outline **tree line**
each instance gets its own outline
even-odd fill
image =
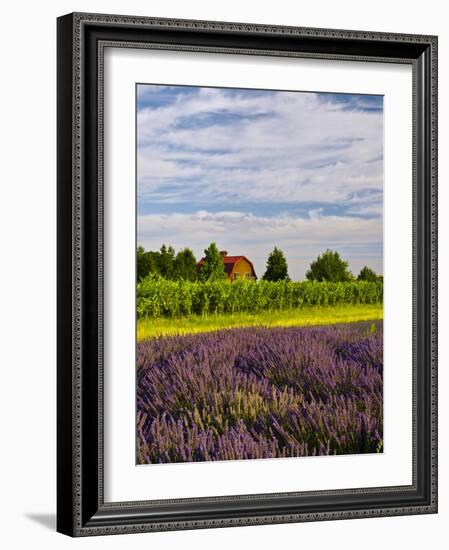
[[[216,243],[211,243],[204,251],[204,261],[198,270],[196,266],[197,261],[193,252],[190,248],[184,248],[176,253],[174,247],[163,244],[159,251],[146,251],[140,245],[137,249],[137,280],[141,281],[148,276],[159,277],[169,280],[199,281],[203,282],[224,280],[227,276],[225,271],[224,262]],[[382,281],[382,276],[376,274],[369,266],[364,266],[356,277],[349,271],[348,262],[342,259],[337,251],[327,249],[312,262],[306,274],[306,279],[311,281],[328,282],[339,282],[362,281],[373,282]],[[268,255],[265,272],[262,279],[266,281],[290,281],[287,259],[281,249],[275,247]]]

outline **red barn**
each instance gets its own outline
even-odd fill
[[[220,254],[223,259],[225,271],[229,280],[243,279],[252,280],[256,280],[257,278],[252,262],[242,255],[238,256],[228,256],[226,251],[220,251]],[[197,269],[200,269],[206,258],[202,258],[197,264]]]

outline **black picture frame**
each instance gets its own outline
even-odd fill
[[[72,536],[80,536],[292,522],[430,513],[437,513],[437,37],[431,36],[169,19],[75,13],[58,18],[57,99],[58,123],[57,207],[58,265],[57,299],[58,303],[57,444],[57,531]],[[102,43],[161,45],[167,49],[223,51],[225,55],[248,53],[255,55],[290,55],[328,59],[407,63],[413,67],[413,316],[413,482],[410,486],[222,497],[209,497],[166,501],[105,503],[103,496],[102,462],[103,458],[102,297],[102,134],[101,106],[102,96]]]

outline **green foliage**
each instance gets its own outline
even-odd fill
[[[361,270],[357,278],[357,280],[362,281],[366,281],[373,282],[377,281],[379,277],[378,276],[372,269],[366,266],[364,266]]]
[[[286,259],[283,252],[275,246],[273,251],[269,254],[266,267],[266,271],[263,277],[264,280],[269,281],[276,281],[289,280],[288,271],[288,267]]]
[[[137,249],[137,261],[136,265],[137,273],[136,273],[138,281],[142,279],[150,272],[145,251],[143,247],[139,246]]]
[[[164,244],[159,251],[150,251],[146,252],[140,245],[137,249],[137,280],[139,281],[148,276],[158,276],[172,280],[196,280],[196,260],[192,251],[188,248],[181,249],[175,257],[175,249],[171,246],[168,247]]]
[[[196,280],[196,260],[192,250],[188,248],[184,248],[183,250],[179,251],[175,258],[174,265],[174,271],[175,279],[180,280],[178,279],[192,281]]]
[[[140,245],[137,249],[137,279],[138,281],[150,274],[159,274],[159,267],[158,263],[159,257],[159,252],[146,252]]]
[[[160,250],[158,264],[159,270],[159,274],[163,277],[167,279],[173,279],[175,274],[174,272],[175,254],[175,250],[171,245],[167,248],[165,244],[163,244]]]
[[[348,268],[348,262],[341,259],[339,253],[328,249],[318,257],[316,260],[312,262],[309,269],[306,274],[306,279],[313,281],[346,282],[350,281],[354,278]]]
[[[208,248],[204,252],[205,256],[204,261],[200,268],[198,276],[200,281],[219,281],[226,278],[226,273],[224,267],[224,263],[216,243],[211,243]]]
[[[315,306],[332,306],[346,304],[370,304],[383,303],[383,285],[381,281],[374,282],[356,281],[341,283],[306,281],[297,282],[287,281],[249,281],[241,279],[231,282],[225,279],[203,281],[173,281],[150,275],[137,284],[137,312],[139,318],[145,317],[156,318],[163,317],[178,318],[194,314],[206,316],[214,314],[235,314],[244,312],[251,314]]]

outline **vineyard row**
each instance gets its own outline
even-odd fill
[[[303,281],[297,282],[285,281],[271,282],[262,280],[257,282],[241,280],[232,282],[226,281],[209,281],[205,282],[173,281],[157,278],[147,278],[137,284],[137,317],[158,318],[162,317],[177,318],[194,314],[201,315],[249,313],[254,314],[265,311],[275,311],[314,306],[325,306],[345,304],[370,304],[383,303],[383,282],[354,281],[333,283],[329,282]]]

